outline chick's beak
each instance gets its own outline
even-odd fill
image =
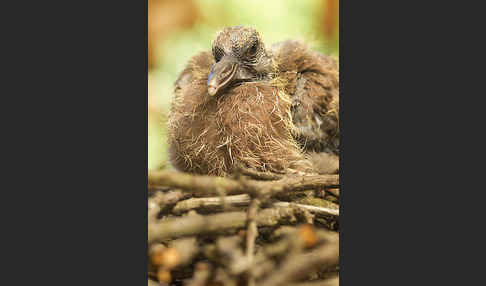
[[[230,56],[224,56],[220,61],[213,65],[209,74],[207,83],[208,91],[208,95],[212,96],[216,95],[219,91],[225,88],[231,82],[235,75],[238,67],[236,60]]]

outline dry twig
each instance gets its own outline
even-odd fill
[[[310,282],[306,282],[294,283],[288,284],[288,286],[338,286],[339,284],[339,277],[334,277],[336,278],[332,278],[324,280],[314,281]]]
[[[233,229],[243,228],[247,221],[247,214],[244,212],[228,212],[217,214],[204,216],[198,215],[162,220],[148,224],[148,242],[151,243],[157,241],[161,241],[165,239],[202,234],[206,234]],[[256,221],[258,226],[272,226],[283,223],[296,221],[296,215],[301,214],[298,209],[281,207],[268,208],[261,211],[257,216]]]
[[[277,181],[234,180],[229,178],[209,176],[198,176],[182,173],[170,171],[150,171],[148,176],[149,180],[149,184],[156,186],[164,186],[178,188],[198,196],[220,195],[219,189],[223,191],[225,195],[231,195],[248,193],[251,196],[264,198],[265,197],[271,197],[279,193],[305,190],[320,189],[327,187],[339,185],[339,175],[321,175],[295,176],[285,177]]]
[[[312,206],[308,205],[291,203],[285,202],[277,202],[273,205],[280,207],[294,207],[309,211],[310,213],[322,216],[331,216],[338,217],[339,215],[339,210],[329,208]]]
[[[289,282],[293,282],[309,273],[319,267],[324,269],[338,264],[339,252],[339,242],[337,240],[331,243],[325,244],[310,252],[296,255],[288,258],[284,261],[281,267],[261,283],[261,285],[268,286],[272,286],[285,285]]]
[[[208,208],[221,209],[225,204],[233,206],[246,206],[250,203],[251,197],[245,194],[241,194],[243,195],[238,195],[222,197],[193,198],[178,202],[172,210],[174,214],[180,214],[188,211],[193,209]],[[299,204],[284,202],[275,202],[274,205],[280,207],[293,207],[308,211],[313,214],[320,216],[328,216],[339,217],[339,210],[323,207],[314,206],[303,204]]]
[[[221,209],[224,205],[233,206],[247,206],[250,201],[250,197],[245,194],[240,195],[228,196],[218,197],[196,198],[191,198],[177,203],[171,211],[175,214],[180,214],[188,211],[194,209],[201,209],[199,208],[208,209],[214,208],[217,209]]]
[[[260,203],[258,199],[253,199],[250,204],[248,211],[248,225],[246,245],[247,245],[246,254],[249,267],[248,274],[248,286],[255,286],[255,279],[253,273],[253,265],[255,246],[255,240],[258,235],[258,231],[256,219],[259,206]]]

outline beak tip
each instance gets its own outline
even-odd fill
[[[216,87],[212,86],[208,86],[208,93],[210,96],[214,96],[217,92],[217,91]]]

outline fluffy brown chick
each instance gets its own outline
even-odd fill
[[[336,63],[330,58],[307,49],[305,45],[292,40],[275,45],[270,49],[266,49],[260,34],[252,28],[237,26],[223,29],[212,44],[212,52],[203,52],[193,57],[179,76],[175,84],[175,95],[169,115],[169,136],[170,160],[177,169],[188,172],[224,176],[232,173],[236,166],[240,165],[262,171],[284,173],[290,169],[308,172],[316,171],[306,151],[338,153],[339,136],[338,131],[338,73]]]

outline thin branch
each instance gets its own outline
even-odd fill
[[[211,233],[233,229],[243,228],[247,222],[247,214],[244,212],[227,212],[217,214],[204,216],[198,215],[189,216],[178,218],[174,218],[153,222],[148,224],[148,242],[150,243],[166,239],[185,236]],[[297,208],[291,208],[277,207],[275,208],[268,208],[261,211],[258,215],[256,221],[258,226],[273,226],[279,224],[297,221],[296,215],[302,215]]]
[[[253,274],[253,264],[255,248],[255,239],[257,238],[258,234],[257,222],[256,222],[258,210],[260,202],[258,199],[253,199],[250,204],[248,211],[248,223],[246,245],[247,245],[246,254],[248,262],[249,267],[248,276],[248,286],[255,286],[255,278]]]
[[[148,286],[161,286],[163,285],[150,279],[148,279]]]
[[[187,193],[184,193],[178,190],[174,190],[176,191],[161,192],[157,192],[151,199],[160,206],[162,207],[166,205],[174,204],[188,196],[187,195]]]
[[[317,189],[322,189],[326,187],[335,186],[339,185],[339,175],[319,175],[297,176],[289,176],[277,181],[272,181],[236,180],[222,177],[195,175],[188,174],[170,171],[150,171],[148,175],[149,184],[156,186],[162,186],[178,188],[190,193],[201,196],[216,195],[222,195],[218,190],[222,190],[226,195],[242,194],[246,193],[254,197],[271,197],[283,192],[288,192]]]
[[[244,193],[244,186],[238,181],[226,178],[211,176],[193,175],[185,173],[170,171],[148,171],[148,179],[149,185],[177,188],[196,195],[219,195],[218,189],[221,188],[228,194],[239,194]]]
[[[312,206],[308,205],[291,203],[285,202],[277,202],[273,205],[280,207],[294,207],[309,211],[311,213],[320,216],[331,216],[338,217],[339,215],[339,211],[338,209],[334,209],[323,207]]]
[[[314,281],[310,282],[306,282],[294,283],[288,285],[290,286],[339,286],[339,277],[334,277],[336,278],[332,278],[324,280]]]
[[[219,208],[223,208],[224,205],[233,206],[247,206],[250,201],[250,197],[245,194],[240,195],[228,196],[219,197],[197,198],[191,198],[177,203],[171,211],[175,214],[180,214],[188,211],[194,209],[198,209]]]
[[[326,192],[328,192],[333,195],[337,197],[339,197],[340,190],[338,189],[340,188],[328,188],[327,187]]]
[[[298,279],[303,277],[317,268],[323,269],[337,265],[339,260],[339,243],[337,239],[335,241],[325,244],[310,252],[296,255],[289,257],[283,262],[281,267],[262,282],[260,285],[269,286],[287,285],[290,282],[296,281]]]
[[[263,172],[257,171],[253,169],[242,167],[240,166],[237,171],[242,174],[257,180],[279,180],[283,178],[283,175],[270,172]]]
[[[189,281],[188,282],[185,286],[202,286],[206,285],[207,282],[210,277],[212,269],[210,263],[200,262],[195,265],[195,270],[193,278]]]
[[[247,206],[250,202],[250,196],[244,194],[240,195],[228,196],[221,198],[222,197],[193,198],[178,202],[173,209],[174,214],[180,214],[188,211],[193,209],[208,208],[221,208],[225,203],[232,206]],[[284,202],[277,202],[273,205],[281,207],[293,207],[298,208],[309,211],[311,213],[320,216],[339,216],[339,210],[334,209],[330,208],[307,205],[303,204],[299,204]]]

